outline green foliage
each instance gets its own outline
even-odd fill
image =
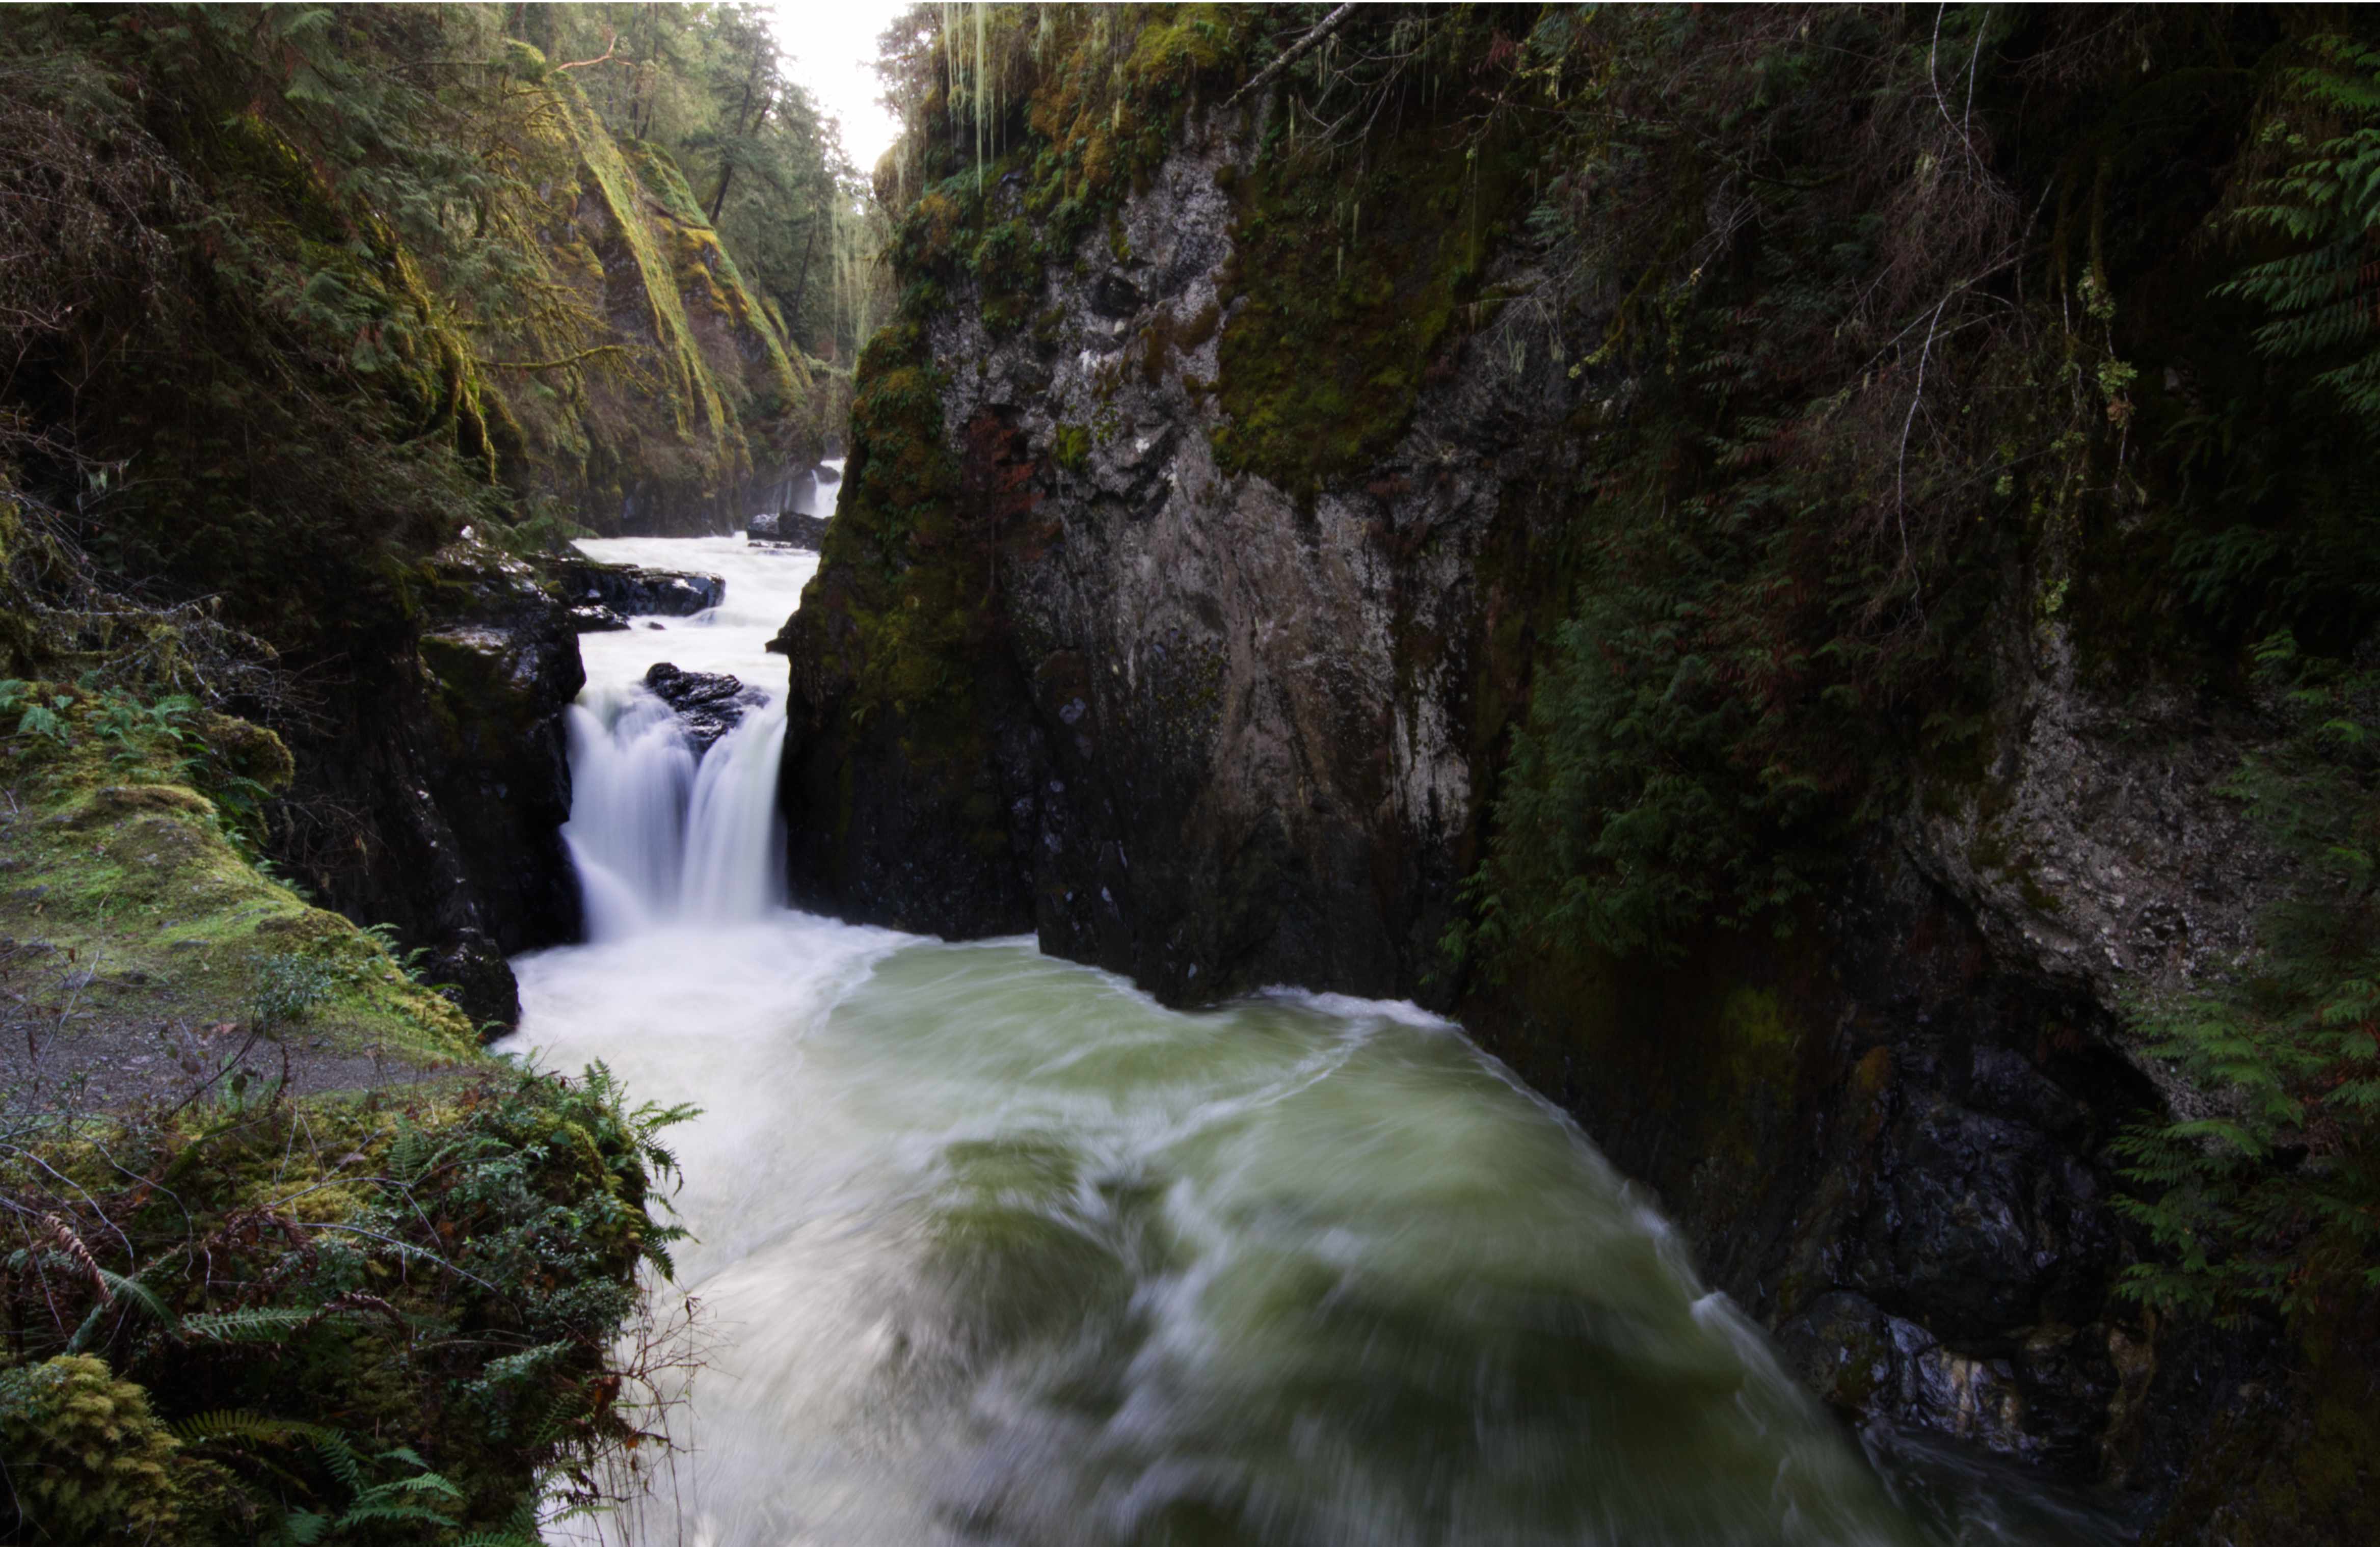
[[[1985,129],[1937,108],[1926,71],[1934,19],[1842,9],[1724,18],[1673,10],[1547,16],[1511,60],[1512,97],[1552,76],[1588,83],[1563,98],[1558,168],[1529,222],[1551,275],[1529,301],[1551,325],[1519,338],[1579,384],[1580,463],[1524,584],[1548,644],[1496,806],[1489,854],[1472,888],[1474,920],[1449,932],[1447,947],[1494,970],[1556,944],[1670,956],[1704,927],[1788,926],[1842,855],[1850,834],[1893,801],[1914,757],[1951,752],[1978,727],[1990,664],[1971,643],[2030,514],[2050,515],[2105,436],[2105,322],[2083,308],[2071,325],[2017,303],[2003,276],[2022,253],[2017,201],[1991,177]],[[1988,17],[1949,13],[1941,43],[1991,60]],[[1543,615],[1566,587],[1574,600],[1558,626]]]
[[[6,1470],[17,1526],[39,1529],[39,1539],[66,1544],[176,1541],[183,1518],[176,1476],[178,1445],[152,1414],[146,1394],[139,1385],[115,1378],[104,1360],[87,1355],[63,1355],[37,1363],[0,1369],[0,1468]]]
[[[601,59],[571,73],[613,134],[649,144],[682,168],[691,199],[772,310],[773,323],[789,344],[828,359],[855,360],[885,311],[882,281],[873,262],[882,229],[864,169],[852,164],[840,142],[838,127],[799,85],[784,78],[770,14],[753,6],[669,6],[593,4],[527,6],[521,23],[545,57],[566,62]]]
[[[2128,1270],[2122,1291],[2155,1308],[2235,1320],[2261,1307],[2295,1312],[2380,1285],[2380,673],[2301,654],[2293,638],[2280,633],[2258,647],[2259,675],[2285,701],[2292,730],[2276,748],[2249,758],[2230,786],[2273,842],[2300,866],[2297,885],[2259,920],[2257,954],[2233,981],[2140,1003],[2135,1018],[2153,1050],[2212,1099],[2206,1112],[2134,1129],[2117,1147],[2140,1194],[2119,1200],[2168,1254]]]
[[[675,1173],[662,1135],[691,1110],[632,1104],[599,1065],[577,1081],[525,1074],[495,1078],[394,1119],[346,1102],[178,1109],[98,1125],[17,1120],[0,1171],[12,1219],[41,1222],[0,1275],[0,1329],[13,1362],[0,1369],[0,1436],[21,1496],[19,1459],[63,1428],[47,1407],[18,1424],[18,1389],[65,1363],[105,1400],[107,1428],[81,1444],[79,1464],[91,1477],[147,1478],[150,1464],[169,1465],[185,1510],[176,1541],[387,1541],[379,1531],[477,1530],[485,1540],[533,1541],[536,1501],[547,1482],[589,1504],[598,1488],[590,1468],[644,1435],[624,1407],[614,1338],[644,1306],[639,1263],[668,1272],[667,1246],[683,1233],[655,1216],[666,1205],[652,1184]]]
[[[0,60],[16,116],[0,165],[0,201],[44,252],[44,265],[10,277],[52,299],[7,314],[22,363],[11,394],[44,436],[28,469],[59,486],[75,473],[56,457],[67,446],[102,464],[140,463],[140,477],[82,487],[52,502],[73,512],[84,543],[110,569],[228,597],[235,616],[294,642],[329,621],[290,605],[294,575],[310,575],[339,594],[379,594],[386,561],[436,540],[488,503],[492,435],[465,321],[473,311],[507,305],[528,277],[500,219],[504,169],[415,62],[439,45],[421,13],[223,7],[159,15],[144,26],[61,8],[10,29]],[[60,201],[42,194],[63,175],[100,219],[58,231]],[[67,393],[55,376],[70,354],[111,362]],[[136,187],[111,186],[110,160],[76,152],[99,143],[139,177]]]
[[[2251,187],[2232,219],[2241,230],[2278,239],[2292,250],[2250,265],[2217,291],[2254,302],[2274,315],[2254,335],[2259,350],[2279,359],[2313,359],[2325,367],[2313,381],[2338,396],[2375,434],[2380,432],[2380,327],[2375,319],[2369,256],[2380,230],[2380,50],[2344,36],[2319,36],[2305,45],[2316,62],[2284,72],[2281,110],[2266,122],[2261,138],[2266,149],[2287,159],[2283,169]],[[2338,126],[2331,134],[2313,126]]]
[[[249,1008],[249,1024],[260,1030],[273,1034],[308,1019],[317,1006],[333,995],[337,971],[333,964],[316,956],[284,953],[264,956],[256,968],[257,986]]]

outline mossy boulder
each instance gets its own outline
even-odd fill
[[[180,1446],[152,1413],[142,1387],[115,1378],[104,1360],[76,1354],[0,1371],[0,1468],[5,1468],[10,1496],[11,1539],[77,1544],[166,1544],[182,1541],[186,1503],[180,1484]]]

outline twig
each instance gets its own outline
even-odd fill
[[[1245,96],[1263,88],[1341,26],[1358,7],[1352,1],[1338,6],[1274,61],[1227,99],[1222,105],[1227,109]]]
[[[606,49],[602,55],[592,58],[552,66],[554,71],[565,71],[591,67],[610,60],[616,51],[616,33],[608,26],[605,30],[606,37]]]
[[[1949,298],[1946,296],[1935,310],[1922,351],[1916,383],[1900,442],[1896,473],[1896,522],[1900,537],[1903,566],[1911,563],[1906,526],[1905,469],[1907,449],[1914,420],[1923,399],[1925,374],[1940,316]],[[1922,606],[1922,583],[1918,591]]]

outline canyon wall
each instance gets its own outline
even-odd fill
[[[1281,104],[1177,80],[1116,143],[1157,144],[1090,218],[1041,184],[1063,140],[1035,103],[1022,150],[931,188],[911,210],[901,251],[909,299],[860,364],[848,478],[819,575],[781,638],[795,693],[783,782],[797,904],[951,937],[1031,931],[1049,952],[1121,971],[1170,1004],[1194,1006],[1276,982],[1417,1001],[1451,1013],[1659,1196],[1715,1283],[1765,1320],[1809,1385],[1855,1421],[1954,1437],[2157,1509],[2182,1486],[2273,1530],[2354,1511],[2290,1470],[2314,1409],[2277,1376],[2277,1333],[2213,1334],[2149,1316],[2115,1288],[2149,1247],[2121,1212],[2115,1140],[2130,1124],[2204,1105],[2128,1028],[2138,995],[2198,981],[2239,958],[2288,869],[2221,788],[2271,725],[2240,691],[2095,670],[2089,629],[2062,601],[2085,557],[2074,530],[2043,523],[1999,552],[1955,650],[1985,687],[1959,749],[1903,761],[1889,790],[1825,832],[1818,883],[1747,924],[1713,917],[1642,953],[1539,931],[1489,964],[1474,949],[1498,795],[1567,615],[1619,584],[1574,539],[1602,445],[1657,382],[1661,360],[1612,357],[1631,276],[1579,274],[1529,223],[1527,142],[1459,136],[1452,116],[1408,116],[1340,194],[1282,157]],[[2172,1541],[2211,1527],[2166,1515]]]

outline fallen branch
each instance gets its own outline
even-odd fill
[[[595,357],[625,352],[625,346],[613,343],[590,347],[567,356],[537,361],[480,360],[480,364],[492,369],[523,371],[546,371],[574,365]]]
[[[1338,6],[1274,61],[1227,99],[1223,105],[1227,109],[1245,96],[1263,88],[1343,23],[1358,7],[1352,1]]]

